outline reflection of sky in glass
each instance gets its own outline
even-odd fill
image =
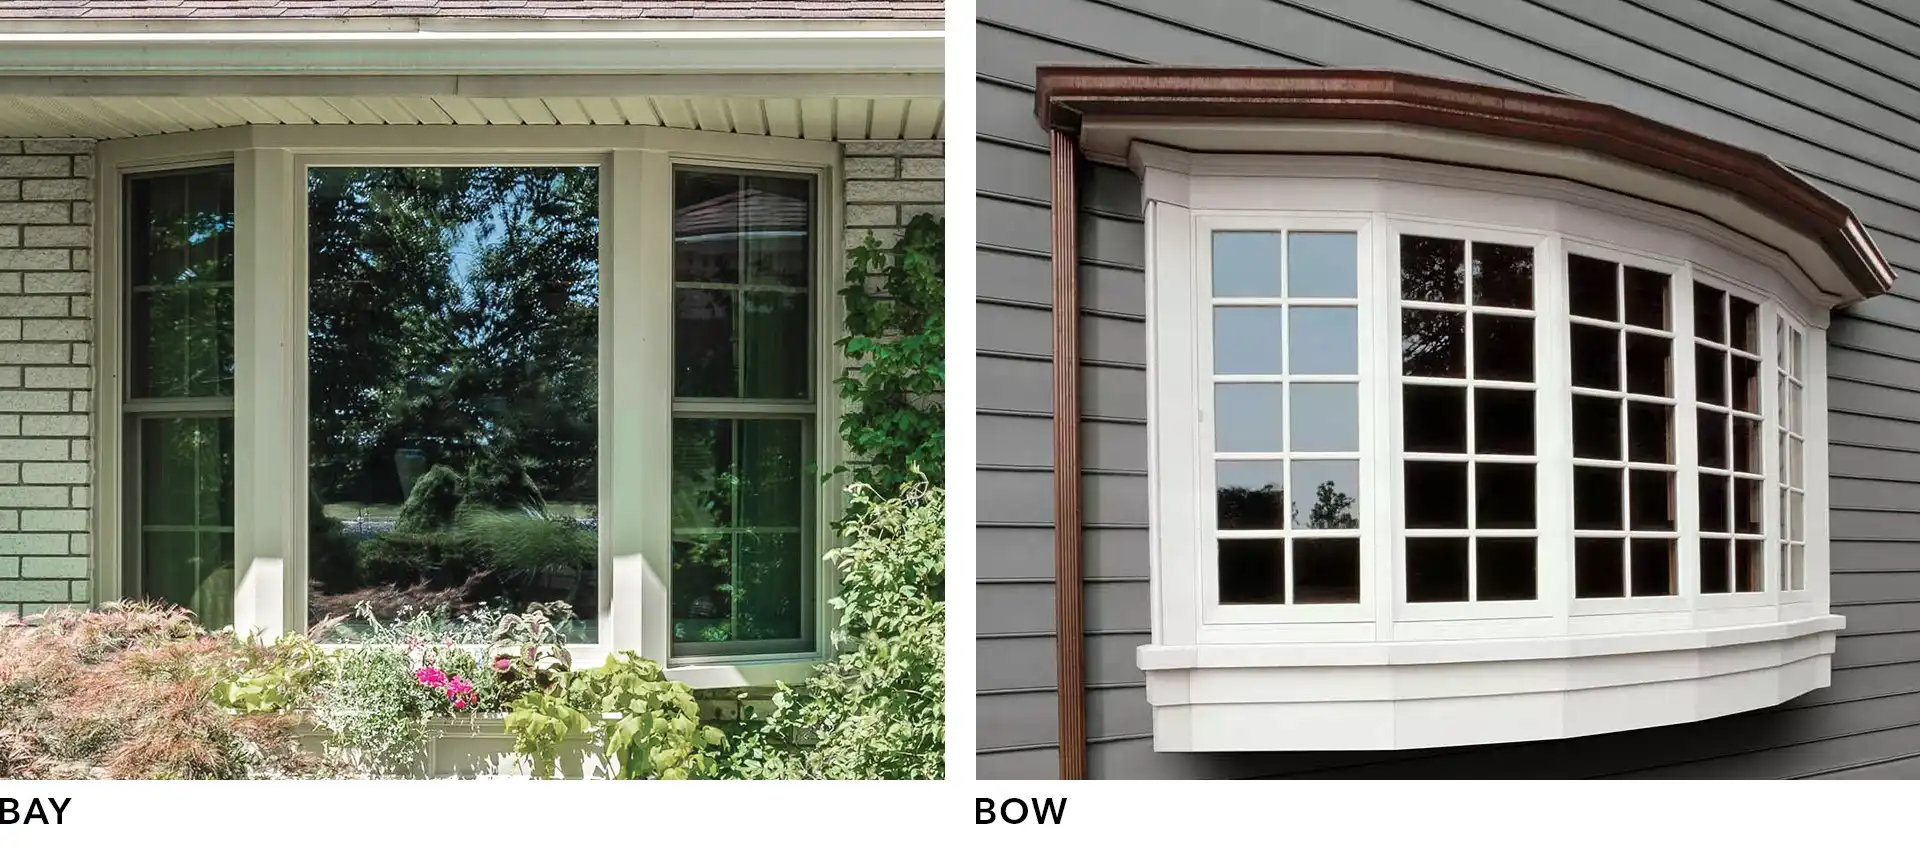
[[[1275,307],[1221,307],[1214,310],[1214,373],[1219,374],[1277,374],[1282,372],[1282,309]]]
[[[1285,389],[1281,384],[1220,384],[1215,386],[1215,452],[1276,452],[1284,449],[1282,421]]]
[[[1356,236],[1352,233],[1289,233],[1287,247],[1288,297],[1355,297],[1357,284],[1357,257]]]
[[[1358,460],[1331,460],[1327,461],[1293,461],[1291,470],[1292,484],[1290,499],[1295,528],[1315,527],[1336,528],[1357,527],[1359,509]],[[1352,500],[1352,504],[1341,509],[1332,517],[1324,517],[1317,525],[1312,513],[1318,502],[1318,492],[1321,485],[1329,481],[1333,483],[1335,492]],[[1327,505],[1327,510],[1333,510],[1333,505]]]
[[[1290,350],[1290,373],[1295,374],[1326,374],[1357,375],[1357,309],[1350,307],[1324,308],[1309,308],[1293,307],[1289,313]]]
[[[1291,429],[1292,450],[1297,452],[1358,451],[1358,384],[1344,384],[1294,384],[1291,388]]]
[[[1270,487],[1278,489],[1283,487],[1283,463],[1279,461],[1225,461],[1216,463],[1216,488],[1221,489],[1236,487],[1254,490]]]
[[[1281,293],[1281,241],[1278,232],[1214,232],[1212,250],[1213,297],[1279,297]]]

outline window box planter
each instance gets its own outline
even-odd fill
[[[438,717],[427,721],[428,740],[422,751],[417,769],[408,778],[449,779],[531,778],[531,764],[529,758],[514,752],[514,737],[505,727],[505,714],[493,714],[470,717]],[[562,747],[556,777],[568,779],[605,779],[610,769],[589,734],[571,737]],[[296,734],[303,748],[316,753],[324,751],[328,732],[304,717]]]

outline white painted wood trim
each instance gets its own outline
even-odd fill
[[[293,157],[285,150],[247,149],[235,152],[235,408],[236,594],[233,623],[238,632],[258,631],[267,637],[304,629],[306,594],[288,592],[305,586],[303,566],[288,568],[298,546],[304,545],[305,523],[296,520],[293,510],[306,510],[305,489],[304,369],[294,369],[295,362],[304,362],[304,333],[295,342],[295,318],[305,287],[294,267],[304,217],[296,210]],[[288,351],[298,343],[300,353]]]

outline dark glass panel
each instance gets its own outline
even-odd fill
[[[1293,528],[1324,529],[1358,529],[1360,515],[1359,462],[1355,460],[1294,460],[1291,465],[1293,496],[1291,519]]]
[[[1733,348],[1753,354],[1759,354],[1759,337],[1757,327],[1757,305],[1738,297],[1730,296],[1730,344]]]
[[[1733,542],[1734,556],[1734,579],[1736,592],[1758,592],[1764,589],[1764,566],[1760,540],[1737,540]]]
[[[1469,597],[1468,556],[1468,540],[1464,538],[1407,538],[1406,542],[1407,602],[1434,602],[1467,601]]]
[[[1466,430],[1466,411],[1467,389],[1463,387],[1404,385],[1403,393],[1404,450],[1410,452],[1434,452],[1465,453],[1467,449]]]
[[[1294,603],[1299,604],[1325,604],[1356,603],[1360,601],[1360,541],[1356,538],[1297,538],[1293,540],[1294,568]]]
[[[1281,539],[1243,540],[1237,539],[1218,540],[1218,569],[1220,605],[1262,604],[1283,604],[1285,600],[1286,541]]]
[[[1701,474],[1699,478],[1700,494],[1701,530],[1706,532],[1725,533],[1729,531],[1729,487],[1727,478],[1719,475]]]
[[[1530,529],[1535,527],[1536,506],[1534,465],[1522,463],[1493,463],[1482,461],[1475,463],[1475,524],[1478,529]]]
[[[1573,323],[1570,327],[1570,353],[1572,382],[1574,386],[1606,390],[1620,390],[1620,344],[1618,331]]]
[[[1702,593],[1725,593],[1731,591],[1729,562],[1730,554],[1730,545],[1728,540],[1719,538],[1702,538],[1700,542],[1700,589]]]
[[[1732,405],[1735,409],[1755,413],[1759,412],[1759,365],[1758,361],[1736,356],[1730,359],[1732,378]]]
[[[1507,601],[1536,599],[1537,593],[1537,544],[1534,538],[1481,538],[1476,541],[1476,598],[1482,601]]]
[[[1676,516],[1673,488],[1673,473],[1653,470],[1631,470],[1629,474],[1630,496],[1630,529],[1635,530],[1655,530],[1670,531],[1674,529]]]
[[[1717,289],[1701,284],[1695,284],[1694,289],[1695,307],[1694,305],[1695,335],[1702,339],[1722,343],[1726,342],[1725,324],[1726,320],[1724,293]]]
[[[1697,398],[1700,403],[1724,406],[1728,403],[1727,395],[1726,352],[1703,345],[1696,345],[1696,390]]]
[[[1573,315],[1612,321],[1619,321],[1619,273],[1617,264],[1575,254],[1568,254],[1570,308]]]
[[[1623,495],[1622,484],[1622,471],[1618,469],[1576,466],[1573,469],[1573,491],[1574,523],[1576,528],[1596,530],[1617,530],[1622,528]]]
[[[1472,245],[1473,259],[1473,305],[1480,306],[1531,309],[1533,305],[1533,292],[1534,250],[1529,247],[1481,243]]]
[[[683,397],[731,398],[739,395],[738,383],[736,325],[735,317],[739,292],[715,289],[677,288],[674,293],[675,396]]]
[[[1408,308],[1402,311],[1402,374],[1406,376],[1464,378],[1466,374],[1465,349],[1465,315],[1460,313],[1433,311]]]
[[[1700,410],[1697,414],[1698,461],[1702,467],[1724,469],[1729,467],[1728,425],[1729,415],[1705,410]]]
[[[1740,478],[1733,481],[1733,531],[1740,534],[1761,534],[1762,508],[1761,499],[1762,480]]]
[[[1533,381],[1533,322],[1531,318],[1476,314],[1472,319],[1475,336],[1473,374],[1476,379],[1527,382]]]
[[[1403,235],[1400,242],[1401,290],[1403,300],[1458,304],[1463,304],[1465,292],[1464,279],[1465,245],[1459,240]]]
[[[1627,266],[1624,273],[1625,321],[1633,326],[1665,330],[1670,328],[1669,294],[1670,290],[1668,275],[1644,269]]]
[[[1576,457],[1593,459],[1620,460],[1622,451],[1621,428],[1621,402],[1616,399],[1574,395],[1572,401],[1572,422],[1574,453]]]
[[[1669,596],[1678,592],[1678,565],[1675,541],[1670,539],[1635,539],[1630,542],[1630,561],[1631,595],[1638,597],[1647,596]]]
[[[1276,461],[1224,461],[1216,463],[1217,521],[1220,530],[1253,529],[1275,530],[1283,528],[1286,506],[1283,462]]]
[[[1529,455],[1534,452],[1534,394],[1530,391],[1475,387],[1474,392],[1474,404],[1475,452],[1482,454]]]
[[[1671,340],[1634,333],[1627,333],[1625,337],[1626,345],[1626,390],[1631,393],[1672,398],[1673,392],[1671,376]]]
[[[1575,596],[1581,598],[1616,598],[1624,596],[1626,591],[1624,545],[1624,540],[1609,538],[1576,538],[1574,548]]]
[[[1672,426],[1673,407],[1655,403],[1631,401],[1627,403],[1628,411],[1629,460],[1637,462],[1658,463],[1670,463],[1674,461],[1674,444]]]
[[[1733,432],[1732,443],[1733,469],[1742,472],[1758,472],[1760,449],[1758,440],[1759,422],[1738,417],[1732,417]]]
[[[1462,462],[1440,461],[1405,461],[1405,501],[1404,510],[1407,527],[1426,529],[1459,529],[1467,527],[1467,465]]]

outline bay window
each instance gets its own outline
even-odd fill
[[[191,608],[207,625],[273,632],[304,629],[365,609],[385,618],[416,610],[521,610],[531,602],[567,602],[577,617],[568,639],[582,664],[616,648],[641,651],[699,686],[756,684],[799,673],[823,648],[824,549],[829,541],[819,470],[831,468],[838,451],[821,399],[830,397],[833,251],[835,144],[649,128],[563,128],[497,133],[488,128],[256,127],[103,143],[101,167],[124,182],[102,199],[103,219],[124,224],[101,244],[107,258],[102,359],[118,376],[99,449],[128,459],[101,477],[101,595],[156,598]]]

